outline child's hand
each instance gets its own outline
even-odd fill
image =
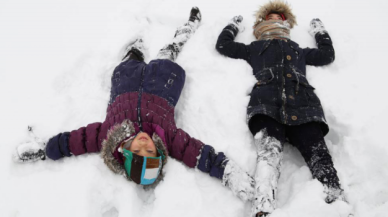
[[[28,162],[32,162],[40,160],[45,160],[46,156],[45,152],[41,146],[37,142],[33,141],[29,142],[27,142],[19,145],[16,149],[13,155],[13,160],[16,162],[21,163]]]
[[[16,162],[20,163],[27,162],[31,162],[41,160],[45,160],[46,156],[45,151],[45,145],[43,141],[34,134],[32,126],[28,126],[29,135],[30,137],[30,141],[25,143],[20,144],[16,149],[13,155],[13,160]]]
[[[318,33],[322,34],[327,33],[327,32],[321,20],[317,18],[314,18],[310,23],[310,28],[309,32],[313,37]]]
[[[243,19],[244,18],[240,15],[234,17],[230,20],[229,25],[233,25],[239,32],[243,32],[245,29],[245,27],[241,25],[241,23]]]

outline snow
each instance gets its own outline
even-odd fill
[[[0,4],[0,98],[2,102],[0,110],[0,137],[2,141],[0,148],[0,216],[231,216],[249,216],[250,204],[242,202],[217,180],[197,170],[190,169],[175,160],[168,160],[165,180],[153,191],[146,191],[114,174],[105,166],[98,154],[93,154],[63,159],[56,162],[47,160],[30,164],[16,164],[12,162],[12,153],[17,145],[28,140],[27,126],[34,125],[36,134],[46,140],[60,132],[73,130],[91,123],[103,120],[109,98],[110,76],[128,42],[141,34],[149,50],[148,61],[155,57],[159,49],[171,40],[177,27],[187,20],[192,6],[198,6],[202,13],[202,23],[183,49],[177,61],[187,72],[186,84],[176,109],[177,125],[193,136],[223,152],[251,174],[254,170],[255,157],[252,137],[245,122],[250,89],[255,82],[249,65],[242,60],[233,60],[220,55],[214,47],[221,29],[236,15],[242,15],[245,31],[239,34],[235,40],[247,44],[254,40],[251,28],[254,21],[253,12],[264,2],[249,0],[238,2],[231,0],[196,1],[195,5],[189,1],[169,0],[135,0],[131,1],[117,0],[52,1],[2,0]],[[308,67],[308,78],[322,102],[331,130],[326,139],[341,181],[355,216],[384,217],[388,211],[388,169],[388,149],[384,124],[388,122],[388,103],[384,96],[388,89],[385,69],[388,46],[385,40],[387,33],[387,1],[378,0],[310,1],[294,0],[291,4],[299,25],[291,30],[291,38],[302,47],[315,47],[315,41],[308,33],[310,19],[321,18],[334,43],[337,58],[333,64],[323,67]],[[322,185],[312,177],[299,152],[288,144],[285,148],[278,191],[278,208],[270,217],[303,216],[310,217],[345,216],[350,207],[343,203],[325,204]]]

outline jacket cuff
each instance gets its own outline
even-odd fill
[[[223,30],[223,31],[227,31],[231,33],[235,39],[235,37],[236,37],[239,31],[238,27],[235,25],[231,23],[232,24],[228,24]]]
[[[59,147],[61,152],[64,156],[69,157],[71,156],[71,152],[70,152],[68,144],[69,144],[69,139],[70,133],[68,132],[64,132],[66,133],[62,133],[61,137],[59,139]]]
[[[330,44],[331,46],[332,42],[332,41],[328,33],[326,32],[320,33],[322,32],[319,32],[315,34],[316,43],[319,44]]]
[[[225,167],[228,161],[226,157],[223,152],[216,153],[213,147],[208,145],[204,145],[199,160],[199,164],[198,162],[197,168],[203,172],[208,173],[209,173],[210,176],[215,177],[219,179],[222,179],[224,173]]]
[[[47,157],[53,160],[57,160],[63,157],[63,156],[67,156],[67,157],[71,156],[70,150],[69,150],[68,146],[68,142],[70,133],[68,132],[64,132],[66,133],[61,133],[56,136],[52,137],[48,142],[45,150],[46,154]]]

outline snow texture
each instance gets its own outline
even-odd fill
[[[251,203],[240,200],[218,180],[171,159],[165,168],[166,177],[154,191],[146,191],[109,170],[98,154],[93,154],[62,159],[56,162],[48,160],[27,164],[15,164],[12,160],[12,153],[19,144],[30,141],[26,128],[29,124],[35,126],[35,134],[46,141],[58,132],[69,131],[104,119],[110,91],[110,77],[115,66],[120,62],[127,44],[142,35],[149,52],[149,60],[155,58],[160,49],[172,39],[177,28],[186,22],[192,6],[198,6],[202,14],[201,25],[183,48],[176,61],[187,71],[186,83],[176,109],[176,124],[193,136],[223,152],[247,172],[254,174],[256,159],[254,141],[245,122],[249,93],[256,82],[251,67],[244,61],[231,59],[220,55],[214,48],[218,36],[230,19],[237,15],[245,16],[242,24],[247,30],[237,35],[236,41],[247,44],[254,40],[251,28],[254,22],[253,14],[264,1],[250,0],[238,2],[231,0],[196,1],[166,0],[115,0],[53,1],[43,0],[29,1],[25,0],[11,1],[2,0],[0,4],[0,98],[2,102],[0,110],[0,136],[2,143],[0,147],[0,216],[13,217],[41,216],[108,217],[120,216],[157,217],[199,216],[210,217],[241,217],[250,215]],[[290,2],[299,24],[291,30],[291,38],[302,47],[315,47],[315,39],[308,33],[310,21],[314,18],[320,18],[333,40],[336,56],[334,63],[324,67],[307,67],[307,76],[321,100],[331,130],[325,138],[350,206],[340,201],[329,204],[325,203],[324,187],[311,174],[300,154],[294,147],[286,144],[283,151],[283,161],[278,187],[277,208],[270,217],[345,217],[352,208],[355,217],[385,217],[388,212],[388,148],[385,125],[388,121],[388,101],[383,99],[388,91],[386,65],[388,45],[385,39],[388,34],[387,15],[388,2],[379,0],[311,1],[295,0]]]

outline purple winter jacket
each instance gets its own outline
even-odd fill
[[[177,64],[168,60],[153,60],[148,64],[134,60],[128,60],[115,68],[112,78],[111,97],[111,101],[107,109],[107,114],[105,120],[101,122],[92,123],[73,131],[58,134],[50,139],[46,147],[46,153],[48,157],[54,160],[60,159],[64,156],[79,155],[87,153],[101,152],[103,141],[106,140],[109,130],[126,120],[132,122],[136,133],[142,131],[152,135],[155,133],[161,138],[166,148],[168,155],[182,162],[190,168],[196,167],[202,171],[221,179],[223,175],[224,170],[227,160],[225,156],[222,152],[216,153],[213,148],[192,137],[187,133],[181,129],[177,129],[174,118],[174,107],[178,100],[184,84],[185,76],[184,70]],[[112,153],[119,163],[123,161],[117,153]]]

